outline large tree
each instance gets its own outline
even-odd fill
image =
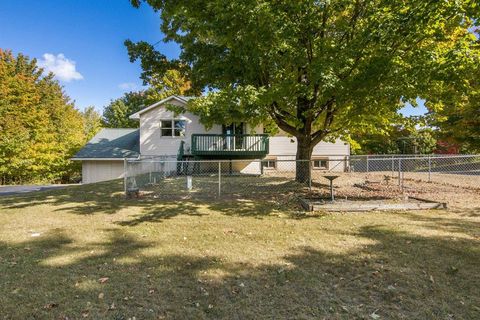
[[[15,56],[9,51],[0,50],[0,183],[20,183],[36,181],[52,181],[67,180],[77,169],[69,159],[81,146],[84,142],[83,120],[79,111],[75,109],[73,104],[65,94],[57,81],[53,79],[53,74],[43,76],[43,70],[37,67],[35,59],[31,60],[22,54]]]
[[[128,47],[131,58],[142,60],[143,78],[149,78],[178,62],[185,66],[194,87],[212,89],[207,96],[194,102],[191,107],[199,113],[207,124],[217,121],[258,121],[273,120],[279,128],[298,139],[297,160],[310,159],[313,147],[322,140],[358,132],[371,132],[390,125],[395,113],[406,102],[414,103],[417,97],[428,98],[431,86],[456,80],[452,75],[467,61],[478,58],[478,42],[469,30],[478,20],[480,8],[475,0],[441,1],[393,0],[306,0],[302,1],[226,0],[131,0],[134,7],[146,2],[161,14],[161,30],[165,35],[165,41],[173,41],[181,45],[181,53],[178,61],[170,61],[146,42],[129,43]],[[308,166],[298,162],[296,174],[299,181],[306,181],[310,174]]]

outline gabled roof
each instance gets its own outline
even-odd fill
[[[91,139],[72,159],[73,160],[98,159],[99,160],[131,158],[136,158],[140,156],[139,143],[139,129],[113,128],[104,128]]]
[[[139,119],[141,114],[159,106],[172,100],[176,100],[185,104],[190,100],[195,98],[196,97],[188,96],[176,95],[172,95],[145,108],[129,116],[130,119]]]

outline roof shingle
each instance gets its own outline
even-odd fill
[[[73,158],[79,160],[89,158],[103,159],[108,158],[116,158],[120,159],[127,158],[136,158],[140,155],[139,144],[139,129],[111,128],[104,128],[87,143],[81,150],[77,152]]]

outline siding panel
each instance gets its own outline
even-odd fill
[[[188,112],[174,117],[173,112],[169,111],[163,106],[159,106],[148,111],[140,115],[140,151],[142,156],[157,155],[177,155],[181,140],[185,141],[185,150],[188,154],[191,147],[191,135],[195,133],[200,134],[204,133],[217,134],[221,134],[222,130],[221,125],[216,125],[211,128],[213,129],[208,130],[201,124],[198,116]],[[185,137],[162,137],[160,130],[160,120],[183,117],[187,121],[186,128],[186,133]],[[182,103],[173,100],[168,104],[183,105]]]
[[[86,161],[82,161],[82,183],[85,184],[111,180],[123,178],[124,172],[124,164],[123,160],[115,161],[110,161],[106,160],[102,161],[97,161],[90,160]]]

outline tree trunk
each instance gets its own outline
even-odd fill
[[[296,181],[302,183],[308,183],[310,180],[311,172],[311,168],[310,163],[313,147],[310,137],[297,137],[296,172]]]

